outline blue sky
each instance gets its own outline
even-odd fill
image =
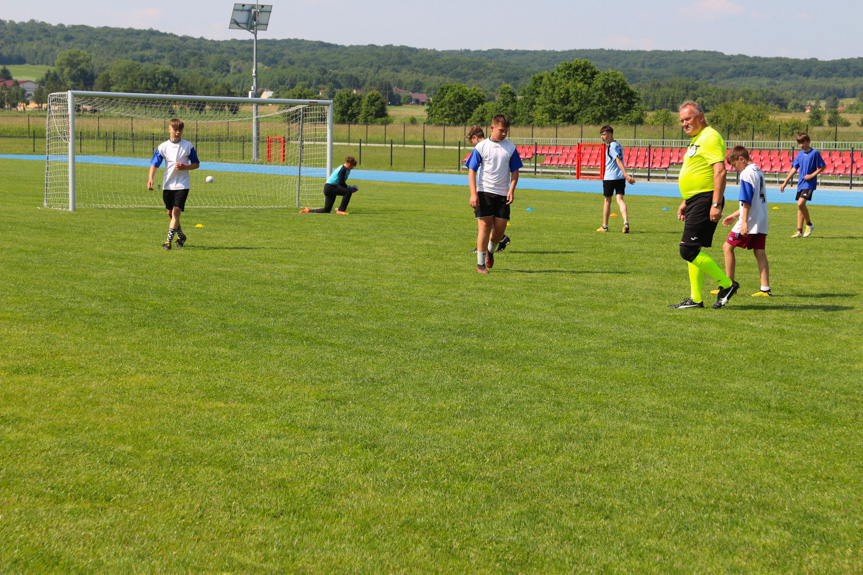
[[[758,56],[831,59],[863,56],[863,44],[858,40],[863,4],[860,0],[814,2],[810,0],[687,0],[671,1],[619,0],[609,2],[500,0],[492,3],[437,0],[433,2],[397,3],[390,1],[303,0],[299,1],[272,0],[273,14],[268,31],[260,33],[259,38],[297,38],[343,44],[389,44],[438,49],[541,49],[560,50],[586,48],[687,50],[697,49]],[[54,24],[81,24],[152,29],[214,39],[251,38],[248,33],[226,29],[234,1],[195,0],[134,2],[97,0],[32,0],[28,2],[3,1],[0,18],[15,21],[39,20]]]

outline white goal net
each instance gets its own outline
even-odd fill
[[[45,207],[72,210],[90,207],[163,207],[161,189],[164,165],[157,171],[152,192],[146,188],[150,161],[157,146],[168,139],[168,123],[174,117],[185,123],[183,137],[195,146],[202,167],[191,173],[191,189],[187,205],[197,207],[250,208],[314,206],[323,204],[323,184],[332,167],[332,101],[231,98],[83,92],[64,92],[49,95],[46,137]]]

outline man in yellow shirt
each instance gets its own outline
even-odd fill
[[[679,116],[683,130],[693,139],[685,156],[679,179],[679,185],[683,201],[677,210],[678,219],[685,222],[683,236],[680,243],[680,256],[688,262],[691,296],[680,303],[668,306],[675,309],[704,308],[702,295],[704,274],[708,275],[718,282],[720,288],[714,308],[720,308],[726,305],[739,287],[738,283],[730,279],[701,248],[711,247],[714,234],[722,213],[726,183],[725,157],[726,147],[721,135],[707,124],[702,106],[694,101],[686,101],[679,107]]]

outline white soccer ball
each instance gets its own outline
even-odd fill
[[[214,182],[214,178],[212,176],[208,176],[205,178],[205,182],[209,184]]]

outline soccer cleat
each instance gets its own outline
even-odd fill
[[[728,288],[720,289],[716,302],[712,305],[714,309],[718,309],[725,306],[731,298],[736,292],[740,286],[738,282],[732,280],[732,284]]]
[[[804,238],[809,237],[810,237],[814,229],[814,224],[809,224],[805,227],[805,231],[803,235]]]
[[[602,226],[595,231],[600,232],[606,232],[608,231],[608,227],[606,226]]]
[[[752,293],[752,297],[768,297],[772,296],[772,294],[770,290],[759,290],[759,291],[753,294]]]
[[[477,273],[484,274],[488,274],[489,272],[486,266],[484,265],[477,265]]]
[[[180,232],[178,232],[176,241],[178,246],[183,247],[187,238],[187,237],[184,233]]]
[[[691,297],[686,299],[682,302],[678,304],[671,304],[667,306],[670,308],[676,309],[699,308],[704,308],[703,302],[694,302]]]
[[[164,241],[163,248],[166,250],[171,250],[172,248],[171,243],[167,241],[165,243]]]
[[[628,234],[630,231],[630,227],[628,223],[628,222],[624,224],[623,230],[622,230],[624,234]]]
[[[494,253],[490,251],[488,253],[487,251],[486,262],[486,267],[491,270],[494,266]]]
[[[510,242],[512,240],[506,235],[504,235],[501,240],[498,246],[497,252],[499,252],[503,251]]]
[[[790,237],[794,238],[800,238],[804,237],[802,233],[799,231],[797,232]]]
[[[336,214],[341,215],[348,215],[348,212],[346,211],[337,210],[336,213]]]
[[[309,213],[310,211],[310,207],[306,207],[304,208],[297,213]]]

